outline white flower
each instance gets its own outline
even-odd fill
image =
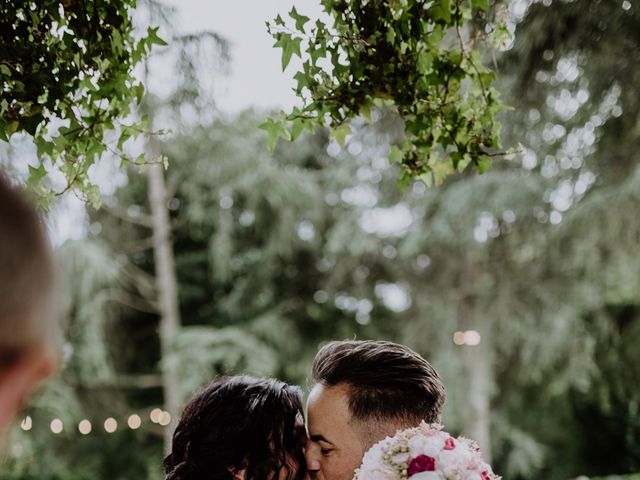
[[[423,454],[423,450],[427,439],[419,435],[412,437],[408,444],[411,457],[414,458],[422,454]]]
[[[456,474],[457,473],[465,472],[467,470],[470,459],[469,451],[461,448],[459,449],[442,451],[436,458],[436,469],[442,471],[447,478]]]
[[[414,476],[409,477],[409,480],[445,480],[445,477],[440,472],[436,471],[430,471],[426,472],[422,472],[412,475]]]
[[[391,459],[393,463],[398,464],[408,463],[410,459],[410,454],[408,453],[400,453],[395,455],[391,458]]]
[[[426,439],[423,445],[422,454],[435,458],[440,454],[444,447],[445,441],[440,434]]]
[[[367,469],[364,473],[356,477],[356,478],[364,480],[398,480],[397,474],[393,471],[389,469]]]
[[[463,477],[462,476],[463,480],[482,480],[482,479],[481,475],[474,471],[469,471],[471,472],[466,472],[464,476]]]

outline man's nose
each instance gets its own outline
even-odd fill
[[[320,463],[318,459],[313,455],[312,450],[314,449],[308,449],[305,456],[306,458],[307,469],[312,475],[320,470]]]

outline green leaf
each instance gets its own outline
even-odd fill
[[[29,172],[29,176],[28,183],[32,186],[38,185],[45,176],[46,176],[47,172],[43,164],[41,164],[37,167],[29,166],[28,168]]]
[[[147,30],[147,41],[149,45],[153,45],[166,46],[168,45],[168,43],[160,37],[159,37],[157,33],[159,29],[159,27],[154,27],[156,28],[149,27]]]
[[[38,127],[43,119],[43,114],[37,114],[27,117],[23,117],[20,123],[19,128],[21,130],[23,129],[32,136],[34,136]]]
[[[142,83],[140,83],[134,87],[136,96],[136,101],[138,105],[140,105],[142,101],[144,94],[145,91],[144,86]]]
[[[47,156],[52,156],[54,149],[54,144],[39,136],[35,138],[35,142],[37,150],[38,157]]]
[[[128,128],[124,128],[121,132],[117,143],[118,149],[120,150],[122,149],[125,142],[131,137],[133,132]]]
[[[431,69],[433,62],[433,56],[430,52],[426,50],[422,50],[418,56],[418,69],[420,73],[424,74],[428,73]]]
[[[423,173],[418,176],[418,179],[424,183],[427,187],[431,187],[433,184],[433,173],[430,171],[426,171],[428,172]]]
[[[306,120],[298,118],[293,121],[291,129],[291,133],[290,135],[291,141],[295,141],[304,130],[306,127]]]
[[[6,124],[4,129],[7,137],[9,137],[18,130],[19,126],[19,122],[17,121],[13,121]]]
[[[304,72],[300,71],[294,75],[294,79],[295,81],[296,79],[297,83],[296,91],[299,92],[304,88],[308,86],[308,81],[309,81],[308,77]]]
[[[11,71],[8,66],[4,64],[0,64],[0,73],[7,76],[11,76]]]
[[[403,153],[400,148],[396,145],[392,145],[389,154],[389,159],[390,163],[396,163],[400,164],[401,163],[404,156]]]
[[[429,10],[435,19],[443,20],[447,23],[451,23],[451,15],[450,0],[440,0]]]
[[[392,44],[395,42],[396,34],[395,30],[394,28],[390,28],[387,32],[385,37],[387,41],[387,42]]]
[[[344,147],[346,141],[346,137],[353,132],[352,131],[350,125],[345,123],[331,130],[332,135],[340,146]]]
[[[273,118],[269,118],[258,127],[268,132],[268,148],[270,152],[273,152],[278,138],[281,137],[288,139],[290,138],[289,132],[286,130],[283,119],[274,120]]]
[[[487,0],[471,0],[471,4],[472,8],[476,8],[480,9],[485,12],[489,10],[489,1]]]
[[[296,25],[296,29],[301,32],[304,30],[304,25],[311,20],[310,19],[310,18],[300,14],[296,11],[295,7],[294,5],[289,13],[290,17],[295,20]]]
[[[446,177],[456,172],[451,161],[441,161],[436,163],[432,166],[433,176],[434,182],[436,186],[441,185]]]
[[[301,57],[300,45],[302,40],[301,38],[293,38],[291,34],[280,33],[276,42],[274,45],[276,47],[282,48],[282,70],[284,71],[290,62],[291,58],[294,53]]]
[[[360,110],[360,114],[368,123],[372,123],[371,104],[368,103],[361,106]]]
[[[326,56],[326,51],[327,53],[326,47],[323,45],[315,45],[315,48],[311,49],[309,53],[309,55],[314,65],[317,63],[318,59],[323,58]]]
[[[485,173],[486,172],[491,169],[492,165],[492,160],[490,157],[486,156],[482,156],[477,159],[476,164],[477,171],[481,174]]]

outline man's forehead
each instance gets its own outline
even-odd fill
[[[347,388],[343,386],[329,386],[321,384],[317,384],[313,388],[309,395],[307,402],[307,420],[310,433],[324,433],[310,430],[326,429],[341,423],[350,423],[351,417],[348,406]]]
[[[347,384],[327,385],[319,383],[314,386],[309,394],[307,401],[307,407],[313,409],[318,408],[331,408],[336,409],[340,408],[341,410],[348,409],[348,388]]]

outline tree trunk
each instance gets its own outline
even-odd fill
[[[490,381],[489,364],[486,352],[486,345],[482,344],[478,346],[464,346],[464,359],[467,373],[468,383],[468,424],[466,429],[470,438],[476,441],[479,445],[482,451],[484,458],[487,462],[491,461],[490,413],[489,407],[490,391]]]
[[[160,318],[159,332],[161,344],[161,364],[165,409],[171,416],[171,423],[165,428],[164,439],[166,453],[170,451],[172,435],[178,419],[180,405],[179,392],[179,375],[175,362],[168,361],[173,351],[173,341],[180,328],[180,318],[176,275],[167,202],[167,194],[163,166],[157,163],[148,166],[148,191],[150,207],[152,216],[153,244],[156,280]]]
[[[480,322],[475,311],[474,303],[477,275],[475,262],[468,253],[463,253],[463,270],[461,278],[461,290],[464,294],[458,305],[458,312],[459,324],[462,330],[476,330],[485,335],[478,346],[462,345],[463,362],[467,380],[468,390],[466,401],[466,423],[465,434],[478,443],[487,462],[491,462],[490,409],[491,372],[490,361],[490,346],[484,330],[480,328]]]

